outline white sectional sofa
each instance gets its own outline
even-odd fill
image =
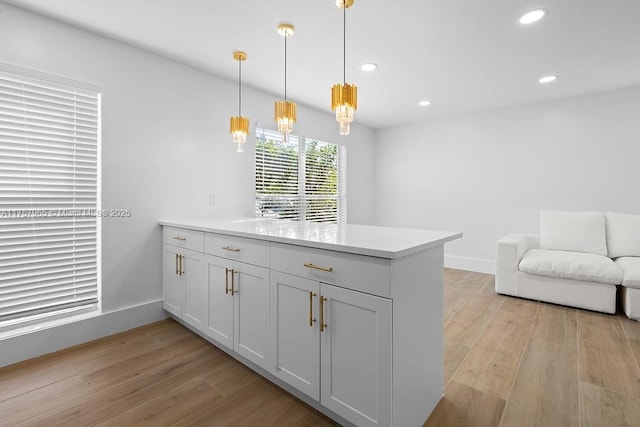
[[[621,298],[623,309],[629,318],[640,320],[640,215],[631,215],[608,212],[584,212],[540,211],[540,234],[524,233],[510,234],[500,239],[497,244],[495,289],[497,293],[571,306],[608,313],[615,313],[617,285],[621,286]]]

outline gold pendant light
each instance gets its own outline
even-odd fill
[[[284,48],[284,100],[275,101],[275,119],[278,131],[282,133],[283,141],[288,141],[288,136],[293,130],[293,125],[296,120],[296,103],[287,100],[286,82],[287,74],[287,38],[293,35],[294,31],[294,27],[289,24],[280,24],[278,27],[278,33],[285,39]]]
[[[240,51],[235,51],[233,54],[233,58],[238,61],[239,72],[238,83],[239,94],[238,95],[238,105],[239,109],[238,116],[231,117],[230,122],[230,130],[233,142],[237,144],[237,152],[243,152],[249,130],[249,119],[245,117],[242,117],[241,106],[242,108],[242,91],[241,93],[242,84],[241,63],[247,59],[247,53]]]
[[[340,135],[349,135],[350,131],[350,125],[354,118],[354,113],[357,108],[357,88],[355,85],[346,83],[346,9],[352,6],[355,0],[336,0],[336,6],[343,9],[343,84],[335,84],[332,88],[332,109],[336,114],[336,119],[339,124],[339,131]]]

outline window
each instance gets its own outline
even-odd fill
[[[256,216],[261,217],[265,216],[281,219],[336,223],[346,223],[346,148],[340,146],[290,134],[288,142],[281,141],[281,134],[275,131],[256,128],[255,168],[256,178]]]
[[[99,194],[98,173],[100,126],[100,94],[96,87],[7,65],[0,63],[0,330],[77,313],[81,310],[97,310],[99,306],[98,267]]]

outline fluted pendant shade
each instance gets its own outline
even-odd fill
[[[343,84],[335,84],[332,88],[331,105],[332,111],[336,112],[336,119],[339,124],[339,131],[340,135],[349,135],[350,131],[350,125],[354,119],[354,114],[357,107],[357,87],[352,84],[346,83],[346,9],[350,7],[354,4],[354,0],[336,0],[336,6],[343,9]]]
[[[336,114],[336,119],[339,124],[339,131],[340,135],[349,135],[350,131],[350,125],[354,118],[354,113],[357,108],[357,86],[346,83],[344,84],[337,84],[332,87],[332,109]]]
[[[278,131],[282,134],[283,141],[288,141],[288,136],[293,130],[293,124],[297,121],[296,112],[296,103],[287,100],[287,92],[286,88],[287,80],[287,38],[292,36],[294,32],[294,27],[289,24],[280,24],[278,27],[278,33],[283,36],[285,40],[284,45],[284,99],[282,100],[275,101],[275,119]]]
[[[237,144],[237,152],[244,152],[244,145],[246,142],[249,131],[249,118],[236,116],[230,118],[230,130],[232,137],[233,142]]]
[[[297,120],[296,111],[296,104],[297,103],[285,100],[280,100],[275,102],[275,120],[277,124],[277,128],[279,132],[283,134],[283,136],[287,135],[293,131],[293,123]]]
[[[242,97],[241,87],[242,89],[241,78],[242,77],[241,70],[241,63],[246,60],[247,56],[245,52],[237,51],[233,53],[233,58],[238,61],[239,67],[238,87],[239,91],[238,96],[238,116],[230,117],[230,132],[232,135],[232,140],[237,146],[237,152],[244,152],[244,146],[246,142],[249,131],[249,119],[242,116],[241,109],[242,105],[241,101]]]

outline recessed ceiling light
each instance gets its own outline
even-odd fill
[[[534,23],[540,20],[547,14],[547,10],[543,9],[537,9],[528,12],[522,15],[519,20],[519,23],[525,25]]]
[[[418,105],[423,107],[431,105],[432,102],[429,100],[422,100],[418,102]]]
[[[373,63],[366,63],[361,66],[361,70],[364,71],[368,72],[373,71],[378,68],[377,64]]]
[[[545,76],[539,79],[539,83],[549,83],[554,81],[559,77],[555,75],[547,75],[549,76]]]

